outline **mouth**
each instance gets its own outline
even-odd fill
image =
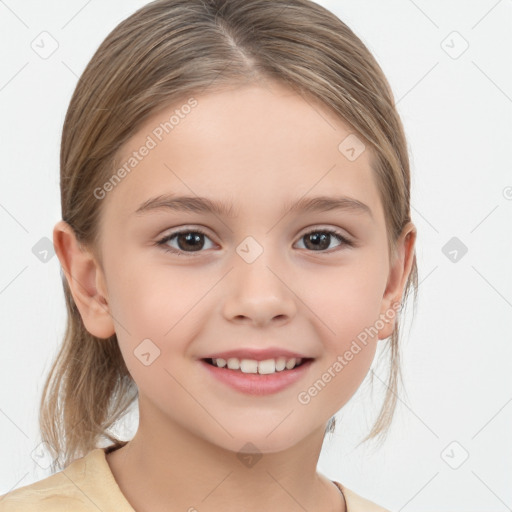
[[[308,375],[309,369],[314,362],[314,358],[294,358],[288,359],[282,358],[258,361],[254,360],[231,358],[227,359],[215,358],[204,358],[199,360],[201,365],[211,377],[222,385],[241,393],[260,397],[274,394],[292,387]]]
[[[226,359],[220,358],[203,358],[202,361],[216,368],[239,373],[266,375],[284,372],[290,372],[303,365],[307,364],[313,360],[313,358],[290,358],[281,357],[262,360],[230,358]]]

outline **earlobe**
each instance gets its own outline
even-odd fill
[[[411,271],[414,258],[414,250],[416,238],[416,229],[413,223],[410,222],[405,225],[397,242],[397,248],[395,260],[392,263],[386,288],[382,301],[381,314],[386,319],[384,328],[379,331],[379,339],[384,339],[389,337],[393,332],[400,307],[400,305],[407,280]]]
[[[115,333],[114,326],[108,304],[108,300],[103,271],[92,253],[80,245],[72,228],[67,222],[61,220],[55,226],[53,232],[53,244],[77,307],[88,332],[97,337],[106,339]]]

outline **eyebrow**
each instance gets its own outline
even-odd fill
[[[170,194],[164,194],[148,199],[137,208],[135,214],[139,215],[150,212],[160,210],[168,210],[180,212],[207,213],[213,213],[219,216],[233,218],[238,215],[232,204],[228,204],[220,201],[198,196],[177,196]],[[288,211],[291,213],[307,213],[322,212],[334,210],[351,212],[359,214],[368,214],[373,220],[373,215],[371,210],[368,206],[357,199],[345,196],[322,196],[312,197],[304,197],[294,202],[289,202],[284,205],[282,213],[284,215]]]

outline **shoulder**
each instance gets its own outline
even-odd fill
[[[346,504],[346,512],[391,512],[391,511],[363,497],[358,494],[337,481],[333,481],[341,490],[344,496]]]
[[[28,511],[49,512],[69,510],[76,512],[98,511],[98,504],[95,499],[98,494],[101,474],[101,463],[104,453],[102,449],[95,449],[85,456],[74,461],[61,471],[43,479],[26,486],[20,487],[0,496],[0,512],[23,512]],[[102,484],[107,485],[108,481]]]

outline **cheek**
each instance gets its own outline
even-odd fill
[[[150,265],[146,262],[125,259],[121,265],[114,269],[111,290],[113,299],[112,306],[112,312],[132,335],[137,336],[162,338],[178,324],[180,320],[189,314],[198,299],[204,292],[199,280],[194,278],[193,274],[182,269],[172,269],[163,265]]]
[[[199,323],[193,307],[204,293],[194,289],[189,280],[179,278],[180,272],[171,272],[168,268],[165,276],[154,267],[139,265],[135,272],[126,260],[119,269],[112,287],[113,302],[112,313],[117,322],[116,331],[120,349],[127,367],[141,392],[151,396],[159,396],[165,389],[165,396],[179,397],[183,390],[178,383],[185,380],[187,370],[181,363],[189,342],[194,336]]]
[[[196,270],[159,265],[149,266],[125,260],[112,281],[113,308],[112,313],[117,322],[116,331],[121,351],[127,366],[134,379],[141,388],[151,386],[156,392],[161,384],[173,385],[167,370],[171,371],[177,378],[183,377],[188,370],[182,368],[182,359],[187,359],[190,343],[199,335],[204,322],[203,316],[208,303],[208,293],[219,279],[210,272],[201,278]],[[154,359],[151,365],[151,371],[141,366],[141,362]],[[154,384],[145,380],[150,376]]]
[[[374,359],[378,342],[378,332],[375,328],[379,315],[382,295],[380,286],[374,284],[383,282],[377,266],[366,266],[339,269],[335,274],[334,279],[325,280],[324,287],[329,292],[310,295],[306,303],[314,304],[315,322],[318,338],[322,340],[324,355],[313,378],[308,384],[310,388],[304,390],[305,402],[311,401],[310,412],[319,416],[327,405],[332,409],[333,413],[345,405],[358,389],[365,378]]]
[[[352,264],[340,266],[329,273],[325,273],[323,277],[311,276],[316,286],[310,288],[310,292],[305,304],[311,304],[314,311],[326,332],[338,349],[342,349],[345,345],[358,336],[365,328],[369,328],[375,324],[379,317],[385,281],[385,263],[369,254],[368,257],[361,257]]]

